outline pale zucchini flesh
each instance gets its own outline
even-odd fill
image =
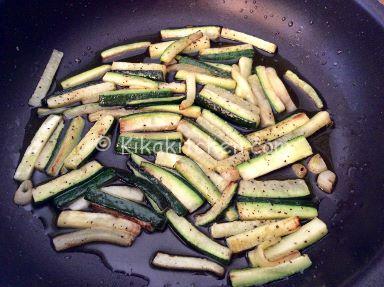
[[[155,106],[150,106],[144,107],[139,110],[144,111],[160,111],[171,112],[183,115],[183,116],[191,118],[198,118],[201,114],[201,108],[198,106],[191,106],[187,108],[183,109],[179,109],[179,105],[157,105]]]
[[[208,170],[214,170],[217,164],[217,160],[216,160],[210,155],[206,152],[198,145],[192,140],[188,139],[189,140],[185,141],[182,147],[182,152],[189,157],[199,164],[201,166]]]
[[[164,131],[176,130],[181,118],[181,115],[175,113],[165,112],[143,112],[141,113],[137,113],[120,118],[120,132],[134,132],[138,131],[141,132]]]
[[[265,181],[249,180],[241,180],[239,186],[238,194],[242,196],[252,197],[277,198],[286,198],[303,197],[309,195],[310,193],[309,189],[305,181],[301,179],[295,179],[293,180],[269,180]]]
[[[175,29],[164,29],[160,31],[162,39],[179,38],[187,36],[196,32],[200,31],[209,38],[209,39],[214,40],[220,37],[220,33],[221,29],[219,26],[201,26],[199,27],[191,27]]]
[[[151,44],[150,42],[144,41],[145,42],[140,42],[122,45],[121,45],[107,49],[101,52],[101,56],[104,62],[105,61],[106,61],[110,58],[114,58],[129,52],[137,51],[139,50],[148,48]]]
[[[130,86],[146,88],[152,89],[156,89],[160,86],[159,85],[158,83],[152,80],[143,77],[137,76],[126,75],[114,72],[108,72],[103,76],[103,81],[108,82],[112,82],[120,86]]]
[[[84,83],[102,78],[104,74],[111,70],[111,66],[109,65],[104,65],[97,67],[79,74],[71,77],[61,82],[61,85],[64,89],[73,87]]]
[[[103,187],[100,189],[101,191],[119,198],[130,200],[139,203],[143,203],[144,201],[144,193],[138,188],[128,186],[120,185],[113,185],[115,186],[111,186]]]
[[[210,84],[218,86],[228,90],[234,90],[236,87],[236,82],[232,79],[213,76],[199,73],[193,73],[195,76],[197,84],[198,83],[204,85]],[[179,80],[186,80],[187,76],[190,72],[181,70],[176,73],[175,78]]]
[[[175,163],[183,157],[183,156],[177,154],[160,151],[156,155],[155,164],[163,166],[170,168],[174,168]]]
[[[237,221],[221,223],[214,223],[210,228],[210,233],[213,238],[224,238],[239,234],[247,231],[252,230],[262,225],[268,224],[272,222],[271,220],[251,220],[249,221]]]

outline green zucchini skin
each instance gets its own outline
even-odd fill
[[[139,100],[152,98],[156,98],[171,97],[172,95],[172,91],[168,89],[151,90],[147,89],[133,89],[131,90],[127,89],[118,90],[109,92],[102,93],[99,97],[100,99],[99,105],[103,106],[125,106],[129,102],[135,100]]]
[[[255,198],[243,196],[237,196],[237,201],[240,202],[247,202],[264,203],[279,204],[295,206],[301,206],[316,207],[317,205],[312,200],[306,199],[295,199],[275,198]]]
[[[128,185],[137,187],[138,188],[145,194],[145,196],[153,200],[159,208],[162,212],[163,211],[167,210],[169,206],[168,202],[164,196],[163,197],[163,192],[159,190],[158,186],[152,184],[151,182],[144,178],[141,178],[125,171],[117,171],[117,175],[119,179]]]
[[[163,140],[159,139],[159,140],[140,138],[142,139],[127,137],[120,135],[118,138],[115,149],[117,153],[125,154],[129,153],[133,153],[143,155],[151,155],[155,154],[160,151],[175,153],[181,153],[181,140],[169,140],[167,139]]]
[[[231,78],[231,73],[205,63],[202,61],[197,60],[189,57],[183,56],[177,56],[176,59],[177,59],[179,63],[192,65],[198,67],[202,68],[210,72],[212,75],[225,78]]]
[[[138,108],[156,105],[175,104],[180,104],[185,98],[185,96],[171,96],[173,97],[150,98],[146,99],[136,100],[126,102],[126,106],[130,108]]]
[[[245,57],[252,58],[254,57],[254,50],[252,49],[249,49],[245,50],[237,51],[221,53],[213,54],[199,55],[199,60],[211,62],[224,63],[237,63],[241,57]]]
[[[83,88],[94,85],[99,84],[104,82],[101,80],[94,80],[96,81],[91,81],[81,84],[77,85],[73,87],[60,90],[56,91],[53,93],[48,96],[50,97],[57,96],[70,92]]]
[[[217,114],[224,119],[238,126],[253,130],[256,129],[256,123],[240,117],[227,110],[223,108],[211,101],[197,94],[196,97],[195,101],[198,105],[203,107]]]
[[[117,72],[125,75],[129,75],[138,76],[154,80],[159,81],[165,81],[163,72],[159,70],[114,70],[114,72]]]
[[[151,210],[147,207],[143,205],[127,200],[116,197],[105,193],[98,190],[93,190],[89,189],[85,194],[85,199],[91,202],[106,208],[122,213],[122,214],[137,218],[145,222],[149,223],[153,226],[155,230],[163,231],[166,225],[166,221],[165,217]]]
[[[64,191],[55,197],[54,196],[53,202],[56,207],[60,209],[64,207],[71,202],[82,196],[86,193],[88,189],[95,189],[100,187],[106,183],[114,180],[117,178],[116,171],[112,168],[108,168],[104,167],[90,178]]]

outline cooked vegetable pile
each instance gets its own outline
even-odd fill
[[[14,176],[21,184],[15,195],[15,203],[20,204],[52,204],[58,211],[57,226],[61,228],[79,229],[53,237],[53,246],[58,251],[93,242],[104,242],[129,247],[143,230],[147,232],[160,232],[169,226],[185,244],[207,256],[202,258],[157,252],[150,264],[159,268],[210,272],[220,277],[224,276],[234,254],[247,255],[250,267],[243,269],[229,269],[228,275],[232,286],[246,286],[261,285],[302,271],[311,265],[311,259],[301,251],[327,234],[327,226],[318,217],[318,211],[305,178],[308,172],[318,175],[318,187],[327,193],[332,192],[336,178],[320,154],[314,154],[307,138],[331,124],[330,116],[315,89],[292,71],[286,71],[283,81],[274,68],[259,65],[254,61],[255,49],[274,54],[277,46],[251,35],[216,26],[161,30],[162,43],[139,42],[122,45],[101,52],[103,65],[68,78],[61,82],[62,89],[46,96],[64,53],[54,50],[29,104],[37,108],[37,114],[44,120],[23,155]],[[109,147],[112,137],[116,143],[114,153],[128,156],[127,168],[123,170],[105,166],[93,158],[96,151],[101,152]],[[310,118],[305,112],[299,112],[286,87],[287,83],[300,92],[299,97],[308,97],[319,111]],[[292,177],[284,180],[259,178],[292,164]],[[46,173],[52,179],[34,188],[30,179],[35,169]],[[135,54],[143,54],[150,52],[144,63],[121,61]],[[94,125],[85,132],[85,116]],[[112,131],[115,123],[119,128],[116,136]],[[233,44],[223,43],[219,39],[231,40]],[[209,207],[202,213],[202,206]]]

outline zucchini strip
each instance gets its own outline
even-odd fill
[[[292,275],[296,273],[302,272],[313,264],[307,255],[304,255],[273,267],[263,267],[239,269],[234,269],[229,272],[230,281],[233,287],[261,286],[269,282],[285,278]]]
[[[164,41],[164,39],[177,38],[185,37],[187,36],[197,32],[200,31],[210,39],[215,40],[219,38],[221,29],[219,26],[202,26],[198,27],[193,27],[174,29],[164,29],[160,31],[161,36]]]
[[[256,106],[258,105],[257,99],[256,98],[253,93],[249,84],[248,83],[247,79],[241,75],[239,67],[237,65],[233,65],[232,68],[232,77],[236,82],[237,83],[235,93],[238,96],[246,100]]]
[[[29,179],[32,175],[36,161],[38,157],[41,152],[58,125],[62,119],[62,117],[57,115],[50,115],[42,124],[34,136],[26,150],[18,166],[14,175],[14,179],[18,181],[23,181]]]
[[[141,63],[121,62],[113,62],[111,68],[112,70],[127,71],[140,71],[144,72],[149,71],[158,71],[162,73],[163,77],[164,78],[166,74],[166,66],[164,65],[159,64],[155,63]]]
[[[184,157],[181,155],[161,151],[156,154],[155,164],[166,167],[170,168],[174,168],[174,166],[178,160],[182,159]]]
[[[309,121],[308,116],[304,113],[299,113],[291,116],[274,125],[270,126],[258,131],[251,133],[246,136],[249,141],[256,146],[261,145],[267,142],[269,142],[285,135],[305,124]]]
[[[170,270],[174,269],[175,270],[191,271],[210,272],[220,277],[224,276],[225,272],[224,268],[218,264],[207,259],[189,256],[172,255],[161,252],[157,252],[151,263],[156,267]]]
[[[245,57],[252,58],[254,57],[254,51],[252,45],[245,44],[243,45],[237,45],[220,47],[214,48],[210,48],[204,49],[199,52],[199,59],[204,61],[213,62],[221,62],[234,63],[238,62],[241,57]]]
[[[105,92],[110,91],[115,89],[115,84],[110,82],[105,82],[103,83],[98,83],[90,85],[83,87],[77,87],[73,89],[66,90],[60,91],[60,94],[51,97],[47,99],[47,104],[49,108],[57,108],[70,105],[78,102],[83,101],[86,99],[91,99],[90,102],[98,101],[99,94]]]
[[[174,93],[185,93],[186,91],[186,85],[185,83],[181,83],[175,82],[165,83],[161,82],[160,84],[159,82],[159,89],[168,89],[172,91]]]
[[[41,101],[45,98],[49,90],[52,83],[54,77],[61,62],[64,53],[54,49],[47,64],[41,77],[33,93],[28,102],[29,105],[35,107],[39,107],[42,105]]]
[[[44,146],[37,159],[35,163],[35,168],[40,171],[44,171],[44,170],[48,163],[58,143],[58,140],[61,134],[64,127],[64,123],[62,119],[58,124],[56,128],[47,142]]]
[[[230,138],[237,143],[237,145],[241,147],[240,150],[245,149],[250,149],[253,145],[246,139],[244,135],[243,135],[234,128],[227,122],[218,116],[214,113],[208,110],[204,109],[202,112],[202,117],[218,128],[223,132],[224,132],[226,136]]]
[[[54,196],[59,193],[87,179],[99,171],[103,167],[96,161],[92,161],[79,168],[81,169],[74,170],[61,176],[54,179],[46,183],[34,188],[32,192],[34,200],[37,203],[47,199]]]
[[[102,228],[108,230],[114,231],[127,232],[136,237],[140,234],[142,228],[138,224],[133,222],[126,219],[120,218],[115,217],[109,214],[101,213],[88,212],[78,211],[62,211],[59,215],[57,221],[57,226],[64,228],[74,228],[78,229],[89,228]]]
[[[293,216],[297,216],[303,219],[310,219],[318,216],[318,212],[311,202],[306,201],[302,200],[276,199],[252,198],[242,197],[238,197],[237,202],[237,207],[241,220],[271,219],[278,219],[287,218]]]
[[[180,110],[182,110],[187,108],[193,105],[196,95],[196,82],[195,75],[193,74],[188,74],[186,78],[186,85],[187,95],[185,100],[183,100],[179,106]]]
[[[263,225],[251,230],[226,238],[227,245],[233,253],[238,253],[247,250],[256,246],[266,241],[283,236],[289,234],[293,232],[300,226],[300,222],[298,217],[292,217],[275,222]]]
[[[124,75],[124,74],[113,72],[108,72],[103,76],[103,81],[108,82],[112,82],[120,86],[132,86],[145,88],[156,89],[158,88],[158,83],[152,80],[137,76]]]
[[[231,182],[223,192],[219,200],[216,201],[208,211],[203,214],[200,214],[196,216],[195,221],[196,225],[201,226],[206,225],[216,220],[222,213],[226,208],[228,208],[232,200],[232,199],[236,192],[238,184],[233,182]]]
[[[82,116],[82,115],[94,113],[101,110],[105,109],[109,109],[111,108],[101,106],[97,103],[88,103],[90,104],[86,104],[67,109],[63,113],[63,117],[64,115],[65,119],[72,119],[78,116]]]
[[[107,115],[102,118],[94,124],[84,137],[78,144],[71,152],[65,160],[63,165],[68,169],[76,169],[96,148],[100,141],[107,133],[110,129],[114,121],[114,117]]]
[[[328,232],[326,224],[318,218],[314,218],[309,222],[300,227],[298,230],[284,237],[283,237],[281,241],[265,250],[265,256],[270,260],[275,260],[292,252],[295,250],[300,250],[305,248],[313,244],[325,236]]]
[[[275,123],[275,121],[272,109],[270,104],[268,100],[265,95],[259,79],[257,75],[252,75],[248,77],[248,81],[254,95],[257,100],[258,104],[258,106],[260,109],[260,125],[262,128],[276,124]]]
[[[113,107],[117,109],[110,109],[100,110],[100,111],[89,114],[88,117],[89,122],[95,122],[99,120],[106,115],[110,115],[117,119],[124,116],[132,114],[136,112],[135,110],[128,110],[124,108],[119,108]]]
[[[217,160],[221,160],[228,157],[229,155],[228,151],[218,142],[210,135],[204,131],[200,129],[197,125],[188,120],[182,119],[179,123],[177,127],[177,131],[181,132],[185,138],[190,139],[193,141],[205,151],[211,155],[211,156]]]
[[[274,222],[275,221],[267,220],[255,220],[251,221],[237,221],[221,223],[215,223],[210,227],[210,231],[211,237],[216,238],[225,238],[252,230],[260,226]]]
[[[193,73],[195,76],[197,84],[198,83],[204,85],[210,84],[214,85],[230,90],[234,90],[236,86],[236,82],[232,79],[218,77],[204,74],[197,73]],[[190,72],[181,70],[176,73],[175,78],[179,80],[186,80],[188,74],[192,74]]]
[[[250,159],[249,152],[246,150],[244,150],[227,158],[223,160],[218,161],[216,166],[215,169],[217,172],[221,174],[228,170],[229,170],[237,166],[237,165]]]
[[[312,99],[318,109],[323,109],[324,105],[321,99],[313,87],[306,82],[299,78],[296,74],[289,70],[285,73],[284,78],[288,81],[292,83],[292,84],[303,92],[309,97]]]
[[[285,110],[285,106],[281,100],[276,94],[269,79],[266,70],[267,69],[263,66],[256,66],[255,70],[259,79],[264,92],[269,102],[273,109],[276,113],[280,113],[284,111]]]
[[[42,117],[54,114],[62,114],[66,109],[67,111],[67,107],[55,108],[56,109],[44,108],[40,108],[40,106],[37,110],[37,114],[39,118]]]
[[[241,57],[238,64],[241,76],[245,78],[246,79],[252,74],[252,70],[253,60],[252,58],[245,57]]]
[[[152,98],[136,100],[127,101],[126,106],[130,108],[137,108],[154,105],[161,104],[177,104],[182,102],[185,98],[185,96],[181,95],[182,96],[177,96],[158,98]]]
[[[257,48],[265,51],[269,53],[275,53],[277,47],[274,43],[268,42],[264,40],[251,35],[250,35],[240,32],[227,28],[222,28],[221,33],[221,37],[227,39],[241,42],[250,44]]]
[[[65,160],[67,157],[79,142],[85,125],[84,119],[80,117],[75,117],[70,123],[69,127],[68,127],[64,137],[55,150],[46,168],[46,173],[51,176],[57,176],[62,168]]]
[[[246,180],[252,179],[261,176],[285,166],[305,158],[313,154],[312,149],[305,137],[301,136],[289,141],[283,144],[274,150],[270,152],[260,155],[252,159],[237,166],[239,172],[241,177]]]
[[[84,197],[80,197],[68,205],[68,209],[74,211],[78,211],[85,210],[89,208],[90,204],[87,200],[84,199]]]
[[[173,95],[170,89],[154,89],[156,90],[150,89],[121,89],[119,90],[103,93],[100,95],[100,99],[99,101],[101,106],[126,106],[130,102],[134,100],[139,100],[155,98],[159,98],[170,97]]]
[[[230,65],[218,63],[208,62],[202,62],[210,66],[214,66],[212,67],[218,68],[225,71],[230,75],[232,68],[232,66]]]
[[[103,75],[111,70],[111,66],[109,65],[102,65],[100,66],[92,69],[79,74],[71,77],[61,82],[61,86],[65,89],[73,87],[90,81],[97,80],[103,77]]]
[[[139,203],[144,203],[144,194],[139,188],[126,186],[122,185],[117,185],[113,186],[101,187],[101,191],[114,196],[124,199],[130,200]]]
[[[208,48],[210,48],[210,42],[209,38],[205,35],[203,35],[203,36],[185,48],[182,52],[184,54],[191,54],[196,53],[203,49]],[[176,41],[165,41],[167,42],[163,42],[152,44],[149,47],[149,52],[150,58],[160,58],[160,57],[168,46],[175,42]]]
[[[231,253],[230,249],[214,241],[200,231],[186,219],[177,215],[173,210],[169,210],[166,212],[166,216],[172,228],[180,237],[184,242],[190,245],[198,251],[203,253],[212,258],[224,264],[228,264],[231,257]]]
[[[31,203],[33,198],[32,194],[33,186],[31,181],[29,180],[24,180],[19,186],[14,195],[14,200],[13,200],[15,204],[23,206]]]
[[[258,198],[256,197],[267,198],[288,198],[303,197],[309,195],[310,193],[309,189],[305,181],[301,179],[296,179],[292,180],[269,180],[265,181],[249,180],[251,181],[241,180],[240,182],[238,194],[242,196],[251,197]]]
[[[204,72],[195,71],[191,71],[194,72],[213,75],[214,76],[226,78],[230,78],[231,76],[230,72],[224,70],[218,67],[213,66],[204,62],[188,57],[177,56],[176,58],[181,65],[192,65],[192,66],[202,70]]]
[[[149,106],[141,108],[140,111],[147,112],[163,111],[164,112],[171,112],[183,115],[183,116],[191,118],[198,118],[201,114],[201,108],[198,106],[191,106],[187,108],[183,109],[179,109],[179,105],[158,105],[154,106]]]
[[[189,157],[199,164],[201,166],[208,170],[214,170],[217,164],[217,162],[211,155],[206,152],[192,140],[188,139],[189,140],[185,141],[182,147],[182,152]]]
[[[160,61],[166,63],[164,64],[169,64],[173,59],[187,47],[194,42],[199,39],[204,35],[201,31],[197,31],[192,34],[189,35],[181,38],[177,40],[168,46],[163,53],[160,58]]]
[[[111,232],[110,230],[100,229],[87,228],[85,229],[60,235],[53,238],[53,244],[56,251],[60,251],[89,243],[96,242],[104,242],[122,246],[130,246],[134,240],[134,236],[128,233],[124,232]]]
[[[298,109],[297,108],[296,106],[289,95],[288,91],[279,77],[275,69],[271,67],[267,67],[266,69],[266,73],[272,87],[276,94],[284,104],[285,107],[287,112],[289,113],[294,111]]]
[[[179,62],[178,64],[174,64],[167,66],[167,72],[176,72],[182,70],[184,70],[193,73],[198,73],[211,75],[213,73],[211,73],[206,69],[190,64],[186,64],[182,63]]]
[[[151,44],[152,43],[148,42],[143,41],[145,42],[140,42],[122,45],[110,48],[105,50],[101,52],[101,57],[103,61],[103,62],[107,62],[111,59],[113,58],[122,57],[126,54],[130,52],[135,52],[144,49],[148,48]]]
[[[166,131],[175,130],[179,123],[182,116],[178,114],[167,112],[144,112],[142,113],[137,113],[120,118],[119,122],[120,124],[120,133],[127,132],[138,132]]]

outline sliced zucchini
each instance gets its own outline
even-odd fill
[[[148,173],[155,178],[177,198],[189,212],[192,212],[199,208],[204,202],[198,194],[194,188],[187,183],[180,177],[169,171],[161,167],[155,165],[148,162],[142,162],[141,167]]]
[[[286,218],[294,216],[298,216],[302,219],[313,218],[318,216],[318,210],[314,207],[312,202],[303,200],[281,199],[268,199],[260,198],[238,197],[237,202],[237,207],[241,220],[271,219],[277,219]]]
[[[160,64],[152,63],[141,63],[119,62],[113,62],[111,68],[112,70],[116,70],[124,73],[130,75],[135,75],[144,77],[160,81],[164,81],[166,73],[166,66]]]
[[[65,89],[73,87],[90,81],[97,80],[103,77],[103,75],[111,70],[111,66],[109,65],[102,65],[100,66],[71,77],[61,82],[61,86]]]
[[[133,100],[137,100],[155,98],[172,97],[172,92],[168,89],[160,89],[156,90],[148,89],[122,89],[113,91],[100,94],[100,106],[123,106]]]
[[[151,224],[152,227],[156,230],[162,230],[166,227],[166,222],[165,218],[161,215],[151,210],[145,206],[129,200],[119,198],[95,189],[86,191],[88,192],[85,195],[85,199],[89,201],[105,208],[110,209],[131,217],[136,218],[140,220]]]
[[[203,49],[208,48],[210,48],[210,42],[209,38],[205,35],[202,35],[204,36],[200,38],[191,44],[182,51],[182,54],[191,54],[196,53]],[[176,41],[165,41],[167,42],[163,42],[152,44],[149,47],[149,52],[150,58],[160,58],[160,57],[167,47]]]
[[[186,78],[186,93],[187,91],[186,99],[182,101],[180,105],[179,106],[180,109],[185,109],[193,105],[196,95],[196,82],[195,75],[193,74],[188,74]]]
[[[177,96],[158,98],[152,98],[128,101],[126,104],[127,107],[132,108],[138,108],[147,106],[158,105],[177,104],[181,103],[185,98],[185,96],[181,95],[183,96]]]
[[[93,98],[97,97],[96,102],[98,101],[99,94],[104,92],[111,91],[115,89],[115,84],[110,82],[101,82],[103,83],[98,83],[82,86],[77,87],[72,89],[64,90],[54,94],[53,96],[47,99],[47,104],[49,108],[57,108],[70,105],[77,102],[83,101],[88,98],[95,99]]]
[[[153,89],[157,89],[158,87],[158,83],[152,80],[143,77],[126,75],[120,73],[114,72],[108,72],[103,76],[103,81],[108,82],[112,82],[120,86],[132,86],[146,88]]]
[[[56,207],[60,209],[65,207],[72,202],[81,197],[85,194],[88,189],[92,189],[99,188],[105,184],[116,179],[116,171],[112,168],[102,168],[94,174],[80,183],[73,186],[63,191],[58,195],[54,197],[53,202]]]
[[[199,164],[201,166],[208,170],[214,170],[217,164],[217,161],[210,155],[206,152],[199,146],[193,141],[191,139],[187,139],[189,140],[185,141],[182,147],[182,152],[189,157]]]
[[[208,211],[203,214],[199,214],[195,219],[195,223],[199,226],[206,225],[216,220],[224,211],[224,210],[228,208],[236,192],[238,184],[233,182],[231,182],[223,192],[221,196],[212,206]]]
[[[160,252],[157,252],[151,263],[156,267],[171,270],[181,270],[195,272],[195,271],[206,272],[210,272],[216,275],[222,277],[225,273],[225,269],[218,264],[207,259],[189,256],[172,255]]]
[[[166,39],[179,38],[187,36],[197,32],[200,31],[210,39],[213,40],[217,39],[220,37],[220,33],[221,29],[219,26],[202,26],[198,27],[192,27],[173,29],[164,29],[160,31],[162,39]]]
[[[300,160],[309,156],[313,154],[312,149],[305,137],[301,136],[289,141],[283,144],[272,151],[258,156],[252,159],[237,166],[239,172],[241,177],[246,180],[252,179],[261,176],[285,166]]]
[[[26,150],[18,166],[14,175],[14,179],[19,181],[23,181],[29,179],[32,175],[36,161],[38,158],[45,145],[49,140],[51,136],[54,132],[56,128],[62,120],[62,117],[57,115],[50,115],[42,124],[37,131],[34,136]]]
[[[222,263],[227,264],[229,263],[231,256],[231,251],[226,247],[214,241],[201,232],[186,219],[177,215],[173,210],[169,210],[166,212],[166,216],[172,228],[180,237],[184,242],[190,245],[198,251],[203,253],[212,258]]]
[[[79,142],[85,125],[84,119],[80,117],[75,117],[71,122],[66,132],[64,137],[60,143],[56,146],[53,154],[46,168],[46,174],[53,176],[57,176],[62,168],[65,160],[67,157]]]
[[[231,73],[222,69],[218,67],[213,66],[204,62],[193,58],[182,56],[178,56],[177,59],[179,63],[184,64],[192,65],[205,70],[209,72],[212,75],[219,77],[225,78],[229,78],[231,77]]]
[[[214,223],[210,228],[210,233],[213,238],[224,238],[243,233],[247,231],[252,230],[262,225],[268,224],[272,222],[271,220],[254,220],[252,221],[237,221],[221,223]]]
[[[252,75],[248,77],[248,81],[254,95],[257,100],[259,109],[260,109],[260,125],[262,128],[276,124],[275,123],[275,121],[272,109],[270,104],[268,100],[265,95],[259,79],[257,75]]]
[[[257,37],[240,32],[227,28],[222,28],[221,33],[221,37],[227,39],[241,42],[250,44],[257,48],[265,51],[269,53],[275,53],[277,47],[275,44],[266,41]]]
[[[139,203],[144,203],[144,194],[139,188],[126,186],[122,185],[113,185],[115,186],[111,186],[103,187],[100,189],[101,191],[119,198],[130,200]]]
[[[61,120],[58,124],[56,128],[47,142],[44,146],[39,155],[35,163],[35,168],[40,171],[44,171],[44,170],[48,163],[50,159],[51,158],[56,146],[58,145],[58,141],[64,127],[64,122]]]
[[[252,145],[243,135],[234,128],[227,122],[212,112],[208,110],[204,109],[202,112],[202,117],[209,121],[212,124],[218,128],[223,132],[227,135],[226,136],[230,138],[238,144],[241,148],[242,149],[249,149],[253,146]]]
[[[79,169],[70,172],[66,174],[52,180],[46,183],[34,188],[32,192],[35,203],[41,202],[60,193],[73,186],[84,181],[99,171],[103,167],[97,161],[93,161],[86,164]]]
[[[150,42],[136,42],[138,43],[134,43],[122,45],[110,48],[105,50],[101,52],[101,56],[103,61],[106,62],[113,58],[121,57],[130,52],[134,52],[140,50],[148,48],[151,44]]]
[[[183,157],[182,155],[178,155],[178,154],[160,151],[156,155],[155,164],[166,167],[170,168],[174,168],[174,166],[178,160],[182,159]]]
[[[229,157],[229,152],[225,148],[210,135],[201,129],[195,124],[190,121],[183,119],[178,123],[177,131],[181,132],[184,137],[193,141],[204,150],[211,155],[215,159],[219,160]]]
[[[233,65],[232,68],[232,77],[236,82],[237,83],[235,93],[238,96],[246,100],[256,106],[258,105],[257,99],[256,98],[253,93],[251,88],[246,78],[241,75],[239,67],[237,65]]]
[[[212,66],[223,70],[227,72],[229,72],[229,74],[230,74],[232,70],[232,66],[230,65],[218,63],[208,62],[203,62],[206,64],[210,66]]]
[[[302,91],[308,96],[312,99],[318,109],[323,109],[324,105],[321,99],[313,87],[306,82],[299,78],[296,74],[289,70],[285,73],[284,77],[286,80],[290,82],[296,87]]]
[[[174,82],[166,83],[161,82],[160,84],[159,82],[159,89],[169,89],[174,93],[185,93],[186,91],[186,87],[185,83]]]
[[[307,255],[303,255],[290,261],[283,263],[273,267],[252,268],[240,269],[235,269],[230,271],[229,276],[232,286],[236,287],[260,286],[273,281],[285,278],[292,275],[296,273],[302,272],[313,264]]]
[[[271,67],[267,67],[266,69],[266,73],[268,78],[275,93],[280,99],[283,103],[288,113],[295,111],[297,108],[295,104],[292,100],[286,88],[281,80],[277,74],[277,73],[275,69]]]
[[[89,122],[95,122],[99,120],[104,116],[106,115],[110,115],[117,119],[121,117],[138,112],[135,110],[128,110],[124,108],[118,108],[114,107],[113,109],[107,109],[101,110],[97,112],[89,114],[88,117]]]
[[[51,86],[53,79],[60,64],[63,56],[63,52],[57,51],[59,50],[54,49],[47,64],[41,77],[35,89],[33,94],[28,102],[29,106],[38,107],[42,106],[42,101],[46,96]]]
[[[181,63],[174,63],[176,64],[168,65],[167,68],[167,72],[176,72],[182,70],[184,70],[193,73],[199,73],[204,74],[211,75],[211,74],[208,70],[194,65]]]
[[[78,116],[83,116],[81,115],[87,114],[94,113],[98,111],[106,108],[101,106],[97,103],[91,103],[87,104],[81,105],[67,109],[63,112],[63,117],[64,115],[65,119],[72,119]]]
[[[114,121],[113,117],[109,115],[105,116],[95,123],[83,138],[78,144],[71,152],[65,160],[63,165],[68,169],[75,169],[95,150],[98,145],[100,140],[105,136],[110,129]]]
[[[183,116],[193,118],[198,118],[201,114],[201,108],[198,106],[191,106],[185,109],[181,109],[180,110],[179,105],[158,105],[154,106],[149,106],[141,108],[140,111],[148,111],[152,112],[159,111],[167,112],[171,112],[183,115]]]
[[[122,232],[127,232],[135,236],[139,235],[141,230],[140,226],[133,222],[126,219],[115,217],[109,214],[101,213],[78,211],[62,211],[59,215],[57,219],[57,226],[64,228],[74,228],[78,229],[91,228],[104,228],[112,231],[114,230]]]
[[[164,131],[175,130],[179,123],[182,116],[178,114],[167,112],[143,112],[133,114],[120,118],[119,122],[120,124],[120,132],[131,132],[138,131],[142,132],[157,131]]]
[[[166,63],[166,64],[170,63],[173,59],[187,47],[191,44],[199,39],[204,35],[201,31],[197,31],[187,36],[181,38],[172,43],[165,49],[160,58],[160,61]]]
[[[155,154],[160,151],[172,153],[180,153],[181,151],[182,134],[178,132],[164,132],[144,133],[140,133],[126,132],[120,134],[117,141],[116,146],[116,151],[122,154],[133,153],[145,155],[150,155]]]
[[[283,103],[279,97],[276,94],[273,88],[266,72],[266,68],[263,66],[256,66],[255,70],[259,79],[264,92],[269,102],[273,109],[276,113],[280,113],[284,111],[285,107]]]
[[[227,245],[233,253],[238,253],[247,250],[256,246],[267,240],[269,240],[283,236],[289,234],[293,232],[300,226],[300,222],[298,217],[292,217],[260,226],[256,228],[227,238],[226,241]]]
[[[198,83],[204,85],[210,84],[230,90],[234,90],[236,86],[236,82],[232,79],[213,76],[199,73],[192,73],[195,75],[197,84]],[[191,72],[181,70],[176,73],[175,78],[179,80],[186,80],[187,75]]]
[[[252,45],[244,44],[245,45],[224,46],[226,47],[210,48],[204,49],[199,52],[199,59],[203,61],[214,62],[219,62],[234,63],[238,62],[241,57],[245,57],[252,58],[254,57],[254,51]]]
[[[80,197],[72,202],[68,205],[68,209],[72,211],[76,211],[87,210],[89,208],[90,204],[87,200],[84,199],[84,197]]]
[[[59,108],[52,109],[48,108],[38,108],[37,110],[37,114],[39,118],[42,117],[50,115],[58,114],[62,114],[66,109],[67,111],[67,107],[63,107]]]
[[[304,180],[300,179],[296,179],[292,180],[269,180],[265,181],[249,180],[241,180],[240,182],[238,194],[242,196],[251,197],[274,198],[285,198],[304,197],[310,194],[309,188]]]
[[[260,145],[270,141],[274,140],[287,134],[308,122],[309,120],[308,116],[304,113],[299,113],[291,116],[274,125],[255,132],[251,133],[246,136],[248,140],[252,142],[252,144],[256,145]]]
[[[237,165],[250,159],[249,152],[246,150],[244,150],[227,158],[218,162],[215,168],[216,171],[221,174],[231,169],[236,167]]]
[[[241,57],[238,64],[241,76],[245,78],[246,80],[252,73],[252,71],[253,59],[245,57]]]
[[[200,92],[197,97],[197,103],[210,110],[216,113],[225,119],[232,123],[242,126],[251,128],[255,128],[258,126],[260,119],[259,114],[259,109],[255,106],[244,100],[238,97],[237,97],[223,89],[221,89],[212,85],[206,85]]]
[[[280,257],[290,253],[295,250],[299,250],[303,249],[316,242],[325,236],[328,232],[326,224],[318,218],[315,218],[310,221],[302,226],[295,232],[283,237],[281,241],[265,250],[265,256],[270,260],[274,260]]]

